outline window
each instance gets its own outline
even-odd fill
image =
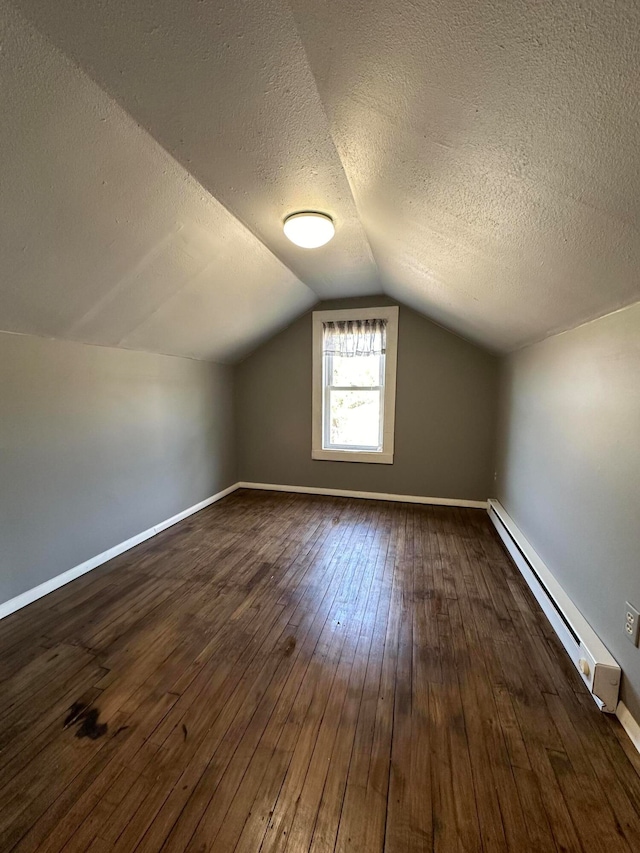
[[[398,307],[313,312],[313,418],[312,459],[393,464],[396,362],[398,315]]]

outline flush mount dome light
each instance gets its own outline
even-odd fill
[[[335,227],[330,216],[317,212],[300,212],[288,216],[284,223],[284,232],[288,239],[298,246],[304,248],[317,248],[329,242],[335,234]]]

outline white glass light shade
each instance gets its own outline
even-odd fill
[[[311,212],[303,212],[290,215],[284,222],[284,234],[296,245],[303,248],[317,248],[329,242],[335,234],[335,228],[331,217],[321,213]]]

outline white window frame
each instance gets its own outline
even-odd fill
[[[335,310],[313,312],[312,411],[312,459],[318,460],[393,464],[394,451],[398,318],[399,311],[397,306],[390,307]],[[324,449],[323,444],[323,409],[324,387],[323,323],[350,320],[367,320],[380,319],[387,321],[386,332],[386,352],[384,360],[384,391],[382,403],[383,420],[382,443],[382,450],[340,449]]]

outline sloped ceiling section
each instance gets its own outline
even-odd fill
[[[28,187],[17,221],[2,205],[8,222],[9,290],[0,315],[41,333],[220,359],[234,359],[319,298],[386,292],[461,334],[494,350],[508,351],[640,299],[640,98],[640,7],[634,0],[600,3],[577,0],[421,0],[255,0],[243,4],[233,0],[14,0],[22,15],[91,77],[92,83],[6,10],[10,49],[0,55],[10,79],[0,140],[12,156],[3,164],[14,195]],[[315,206],[335,216],[337,238],[318,252],[305,252],[286,242],[280,226],[286,213]]]
[[[93,82],[5,5],[0,9],[0,115],[0,185],[3,191],[0,206],[0,330],[221,361],[236,360],[317,301],[317,296]]]
[[[373,252],[388,293],[473,339],[502,350],[513,349],[640,299],[640,4],[635,0],[605,2],[574,0],[424,0],[417,2],[380,0],[290,1]]]

